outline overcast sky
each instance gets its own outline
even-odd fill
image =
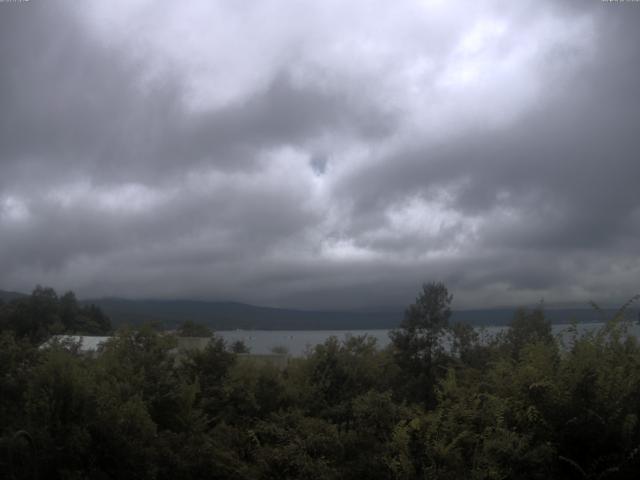
[[[407,304],[415,298],[422,281],[443,280],[454,294],[457,308],[549,302],[623,301],[640,290],[640,3],[591,1],[281,0],[168,1],[128,0],[35,0],[0,4],[0,289],[30,291],[36,283],[74,290],[80,297],[111,296],[232,300],[275,306],[335,309]]]

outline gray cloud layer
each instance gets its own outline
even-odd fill
[[[434,1],[277,2],[198,2],[160,6],[146,0],[81,3],[61,0],[0,5],[0,288],[27,290],[37,282],[76,290],[81,296],[110,295],[228,299],[283,306],[335,308],[407,304],[423,280],[442,279],[454,290],[458,307],[546,301],[623,300],[640,289],[640,117],[638,81],[640,77],[640,4],[597,2],[481,2],[452,4]]]

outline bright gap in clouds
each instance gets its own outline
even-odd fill
[[[24,201],[14,196],[6,196],[0,203],[0,221],[13,222],[21,222],[27,220],[29,217],[29,210]]]
[[[135,183],[120,184],[113,186],[96,186],[87,181],[80,181],[70,184],[65,184],[60,188],[50,191],[47,196],[48,200],[64,208],[72,208],[84,205],[90,205],[106,213],[125,215],[131,215],[140,214],[158,209],[168,202],[175,194],[172,190],[153,188]]]
[[[92,27],[104,41],[126,51],[145,66],[150,77],[160,81],[168,75],[180,77],[187,89],[186,104],[193,111],[222,108],[242,101],[268,88],[272,78],[287,71],[299,86],[308,85],[330,91],[338,90],[353,96],[365,95],[368,101],[399,110],[408,122],[414,114],[422,120],[427,112],[432,118],[465,116],[463,109],[482,107],[481,114],[491,117],[494,110],[519,112],[537,97],[546,54],[561,45],[583,51],[590,46],[592,26],[587,19],[578,16],[569,23],[547,14],[524,20],[512,14],[514,8],[504,9],[499,2],[482,2],[483,8],[452,5],[420,8],[421,2],[389,2],[363,0],[352,2],[290,2],[285,9],[281,2],[270,0],[254,3],[200,1],[190,2],[189,9],[178,3],[165,3],[161,9],[147,2],[90,2],[85,10]],[[455,112],[448,112],[455,104],[461,105]]]

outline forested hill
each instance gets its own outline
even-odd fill
[[[384,329],[397,327],[403,317],[404,309],[400,307],[395,310],[390,309],[383,311],[310,311],[270,308],[230,302],[214,302],[179,300],[128,300],[112,298],[114,299],[95,299],[88,301],[98,306],[111,318],[114,326],[125,323],[134,325],[150,321],[160,323],[167,328],[173,328],[183,321],[188,320],[204,324],[215,330],[242,329],[285,330]],[[453,311],[452,322],[468,323],[475,326],[505,326],[513,319],[515,308],[502,308]],[[575,309],[545,309],[545,316],[552,323],[568,323],[575,319],[580,322],[601,322],[601,313],[589,308]],[[604,310],[609,317],[613,310]]]
[[[271,308],[233,302],[215,302],[184,300],[130,300],[118,298],[80,300],[81,304],[98,306],[110,319],[114,327],[125,324],[138,325],[145,323],[157,323],[166,328],[174,328],[182,322],[188,320],[206,325],[215,330],[251,329],[260,330],[332,330],[383,329],[397,328],[404,315],[404,308],[366,311],[315,311]],[[515,308],[490,309],[458,310],[453,312],[452,319],[453,323],[466,323],[476,326],[505,326],[513,319]],[[597,322],[602,320],[602,313],[590,308],[546,308],[545,317],[552,323],[567,323],[575,319],[580,322]],[[29,296],[22,293],[0,290],[0,301],[6,302]],[[606,309],[603,313],[609,317],[615,311]],[[637,312],[631,312],[632,317],[637,318]]]
[[[17,299],[26,297],[28,295],[20,293],[9,291],[0,290],[0,301],[4,301],[6,302]]]
[[[187,320],[206,325],[215,330],[243,329],[270,330],[310,330],[333,329],[370,329],[395,328],[402,319],[402,311],[345,312],[341,311],[311,311],[271,308],[233,302],[214,302],[183,300],[128,300],[112,298],[110,299],[94,299],[87,301],[98,306],[111,318],[114,326],[125,323],[134,325],[146,322],[158,322],[167,328],[172,328]]]

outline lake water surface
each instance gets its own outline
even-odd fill
[[[379,348],[383,348],[390,343],[389,329],[379,330],[311,330],[307,331],[295,330],[289,331],[279,330],[275,331],[257,330],[247,330],[217,331],[216,334],[230,343],[241,339],[249,348],[251,353],[258,354],[271,353],[274,347],[285,347],[290,355],[297,356],[302,356],[316,345],[323,343],[330,337],[334,336],[341,340],[345,339],[348,335],[355,336],[367,335],[376,339]],[[496,327],[478,328],[482,338],[487,339],[506,329],[506,327]],[[570,336],[568,330],[571,325],[563,324],[552,325],[553,334],[559,335],[568,340]],[[603,323],[584,323],[577,326],[579,333],[597,329],[602,327]],[[640,325],[634,324],[629,332],[640,337]]]

